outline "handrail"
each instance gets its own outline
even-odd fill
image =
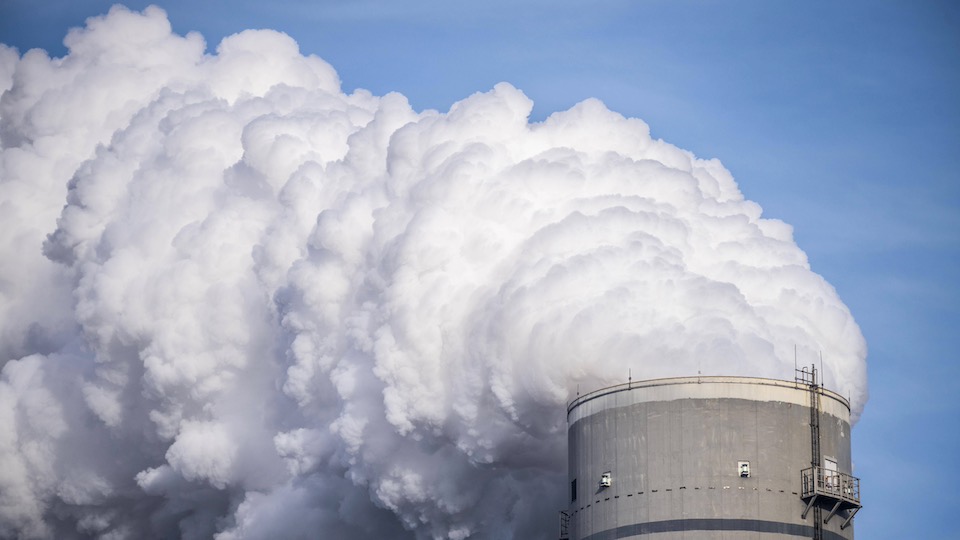
[[[859,478],[840,472],[819,467],[811,467],[801,472],[802,482],[802,499],[816,495],[824,495],[860,506],[860,491]]]
[[[569,532],[570,518],[570,514],[564,511],[559,511],[559,540],[569,540],[570,537]]]

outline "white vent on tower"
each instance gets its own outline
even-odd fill
[[[604,488],[612,486],[612,476],[611,472],[606,472],[601,475],[600,483],[600,487]]]

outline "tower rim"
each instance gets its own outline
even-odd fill
[[[620,392],[629,392],[635,390],[652,388],[664,386],[694,384],[699,385],[736,384],[764,386],[769,386],[801,390],[809,393],[810,386],[797,381],[789,381],[780,379],[740,376],[699,376],[693,376],[661,378],[633,381],[603,387],[578,396],[569,402],[567,408],[567,417],[578,407],[586,403],[604,396]],[[823,397],[835,400],[845,407],[849,414],[850,408],[849,401],[838,393],[820,386],[818,390]]]

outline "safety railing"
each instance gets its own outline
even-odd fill
[[[825,469],[821,467],[811,467],[802,471],[802,498],[806,499],[815,495],[821,495],[855,504],[860,506],[860,491],[859,478],[832,470]]]

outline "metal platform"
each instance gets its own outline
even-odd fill
[[[802,488],[801,497],[807,504],[802,516],[803,520],[811,508],[822,506],[831,510],[822,523],[828,523],[833,516],[842,511],[848,511],[847,516],[841,526],[841,530],[847,526],[861,507],[859,478],[822,467],[811,467],[801,472],[801,478]]]

